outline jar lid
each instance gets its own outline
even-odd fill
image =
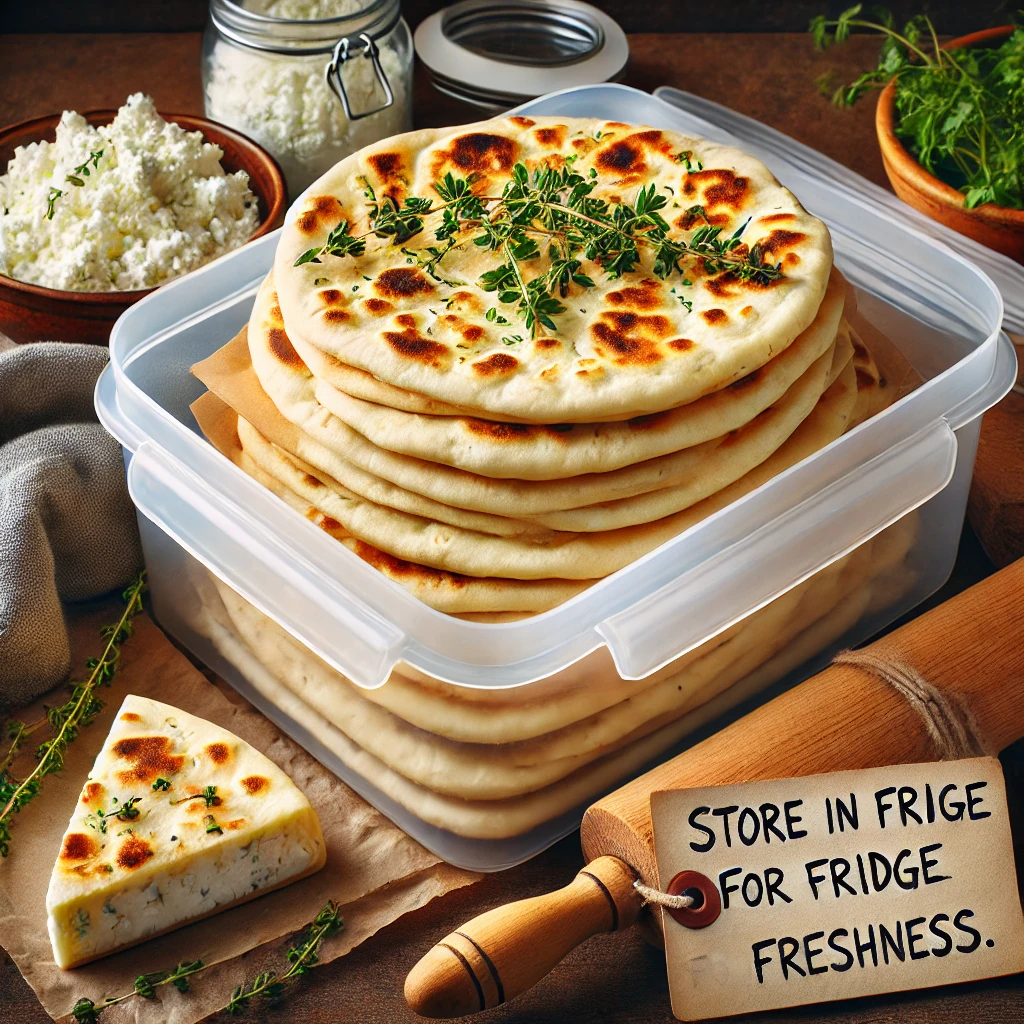
[[[613,80],[623,73],[629,54],[627,38],[617,23],[600,9],[579,0],[462,0],[426,18],[415,31],[415,48],[439,91],[476,106],[498,112],[545,93]]]

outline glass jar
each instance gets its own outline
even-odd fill
[[[210,0],[210,15],[203,41],[202,72],[205,113],[209,118],[239,130],[269,151],[280,163],[292,199],[342,158],[373,142],[410,129],[413,53],[410,31],[400,14],[400,0]]]

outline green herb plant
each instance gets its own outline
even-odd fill
[[[441,275],[441,263],[452,249],[472,244],[495,255],[496,265],[481,275],[478,284],[514,310],[531,336],[558,329],[555,318],[567,309],[562,301],[575,289],[590,289],[596,284],[584,266],[594,264],[613,280],[633,270],[641,260],[641,249],[653,253],[653,272],[663,280],[678,275],[687,286],[686,269],[698,263],[708,275],[728,274],[736,279],[767,283],[783,277],[781,267],[768,261],[758,245],[749,247],[740,242],[746,223],[728,237],[706,221],[686,239],[670,237],[670,227],[663,214],[672,197],[653,183],[639,189],[632,203],[607,201],[593,196],[597,180],[574,171],[572,155],[560,167],[540,166],[531,173],[522,163],[515,164],[501,195],[476,195],[472,190],[474,178],[457,178],[450,172],[432,185],[441,203],[429,198],[407,196],[399,207],[389,196],[379,201],[371,186],[366,185],[370,230],[356,237],[348,234],[348,221],[340,221],[323,245],[306,250],[293,264],[320,263],[326,256],[362,256],[369,236],[386,239],[435,280],[455,287],[463,283]],[[439,244],[413,248],[405,244],[425,231],[428,217],[441,219],[432,234]],[[486,316],[490,322],[508,323],[495,306]],[[522,341],[520,334],[501,338],[506,345]],[[693,154],[680,154],[687,167]]]
[[[925,15],[914,16],[898,32],[891,14],[883,8],[875,8],[876,20],[861,18],[862,4],[857,4],[832,21],[822,15],[811,21],[810,31],[820,49],[845,42],[855,28],[879,33],[884,36],[877,66],[834,92],[833,101],[840,106],[853,105],[867,93],[895,81],[896,132],[925,170],[964,193],[967,209],[986,203],[1024,210],[1024,29],[1017,27],[999,47],[942,49],[931,20]]]
[[[122,644],[133,634],[132,619],[142,611],[142,595],[146,587],[144,571],[122,594],[126,607],[117,623],[102,628],[99,635],[107,641],[100,657],[87,660],[88,677],[84,681],[71,684],[70,699],[60,706],[47,708],[45,717],[31,724],[15,721],[8,723],[7,734],[11,742],[7,754],[0,763],[0,856],[8,856],[11,839],[10,827],[13,816],[30,803],[40,793],[44,778],[63,769],[65,752],[83,727],[91,723],[105,705],[96,695],[97,688],[109,685],[116,673]],[[44,726],[49,726],[53,735],[36,749],[36,764],[24,778],[17,778],[11,770],[17,755],[28,737]],[[134,803],[129,801],[129,810],[134,810]]]

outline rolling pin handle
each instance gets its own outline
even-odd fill
[[[603,856],[586,865],[569,885],[552,893],[512,903],[480,915],[440,941],[416,964],[405,981],[405,997],[412,1011],[430,1019],[460,1017],[494,1007],[529,989],[548,973],[574,948],[597,933],[626,929],[634,923],[643,901],[632,885],[636,876],[632,869],[617,857]]]

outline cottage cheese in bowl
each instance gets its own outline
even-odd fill
[[[188,132],[157,114],[151,99],[140,93],[130,97],[110,125],[93,127],[78,113],[64,112],[54,142],[42,141],[19,147],[0,181],[0,273],[27,283],[63,290],[96,292],[146,289],[197,268],[247,241],[259,225],[257,201],[244,170],[228,175],[221,165],[222,149],[204,140],[201,132]]]

